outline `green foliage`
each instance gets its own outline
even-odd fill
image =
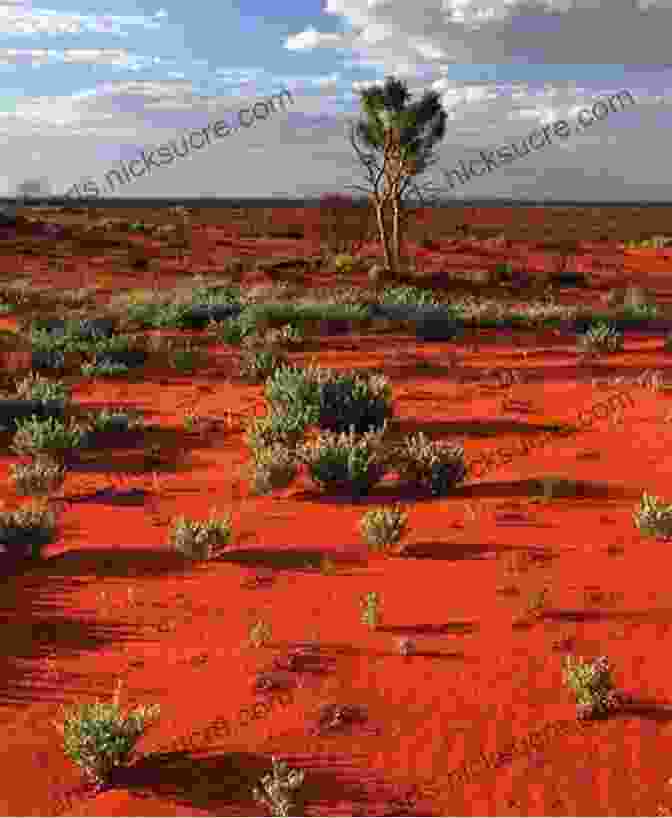
[[[70,389],[61,382],[57,381],[52,381],[39,375],[31,371],[27,377],[20,381],[15,381],[17,394],[21,399],[45,401],[60,401],[64,404],[69,403],[71,398],[70,393]]]
[[[19,553],[23,556],[34,558],[40,555],[42,547],[54,542],[56,531],[56,519],[54,514],[44,502],[32,501],[17,511],[0,513],[0,544],[6,547],[10,553]]]
[[[249,641],[250,645],[256,648],[261,647],[269,641],[272,635],[272,629],[270,623],[260,619],[255,621],[250,627],[249,632]]]
[[[272,772],[263,776],[260,781],[261,787],[253,787],[253,796],[256,801],[266,807],[272,815],[281,818],[292,815],[296,807],[294,794],[300,789],[304,782],[305,774],[304,770],[289,769],[287,763],[279,760],[272,755],[272,762],[273,768]]]
[[[9,476],[15,487],[17,493],[23,495],[42,496],[51,494],[60,488],[64,481],[66,470],[63,465],[46,460],[38,459],[28,464],[11,464]]]
[[[285,356],[276,354],[272,349],[245,349],[242,354],[240,364],[240,375],[256,382],[264,380],[270,376],[281,366],[286,366],[288,362]]]
[[[123,718],[118,706],[118,690],[112,704],[104,704],[98,701],[92,704],[84,704],[65,712],[65,721],[61,724],[54,722],[54,726],[63,734],[65,754],[82,769],[87,778],[98,787],[102,787],[109,782],[110,774],[115,767],[125,764],[132,754],[137,741],[146,729],[146,723],[158,717],[160,713],[160,706],[140,707]]]
[[[416,306],[440,306],[440,302],[436,299],[431,290],[424,289],[413,286],[399,286],[397,287],[391,287],[384,290],[380,299],[382,303],[398,304]]]
[[[360,522],[360,530],[367,544],[379,549],[383,549],[399,542],[406,528],[408,517],[398,505],[391,509],[382,508],[371,510],[364,514]]]
[[[432,442],[421,432],[414,436],[407,436],[401,446],[395,452],[400,478],[419,487],[428,488],[433,496],[443,496],[464,480],[467,474],[463,447],[457,444]]]
[[[186,556],[192,559],[208,560],[214,555],[214,546],[225,546],[229,544],[231,533],[231,518],[229,514],[218,520],[214,515],[215,509],[211,509],[210,519],[204,522],[189,519],[182,515],[174,519],[170,540],[171,545]]]
[[[319,428],[338,433],[353,427],[356,433],[361,434],[382,427],[392,414],[391,398],[392,392],[389,382],[384,376],[374,375],[367,377],[355,372],[331,374],[319,384]]]
[[[38,454],[49,454],[57,457],[64,452],[81,446],[85,442],[89,429],[71,418],[68,426],[53,417],[41,421],[35,414],[29,419],[16,421],[17,430],[13,438],[11,449],[20,455],[29,454],[34,456]]]
[[[672,539],[672,504],[666,504],[654,496],[650,495],[644,492],[640,505],[633,514],[634,523],[644,536],[649,536],[661,539]]]
[[[582,657],[575,666],[572,657],[566,656],[564,665],[563,675],[565,683],[571,687],[575,695],[577,703],[577,714],[580,719],[604,715],[617,704],[617,698],[613,690],[613,685],[609,660],[605,656],[600,657],[591,664],[583,663]]]
[[[336,433],[324,432],[319,434],[318,438],[304,445],[297,450],[297,458],[308,467],[310,478],[322,491],[346,491],[355,496],[366,495],[374,485],[380,481],[389,470],[389,458],[383,443],[383,437],[386,431],[386,424],[381,430],[358,435],[352,426],[348,432]]]
[[[590,326],[586,332],[578,337],[577,342],[580,351],[589,354],[609,353],[621,351],[623,347],[623,334],[605,322],[600,322]]]
[[[255,449],[253,455],[253,462],[251,470],[251,490],[258,495],[268,494],[274,490],[280,490],[288,487],[296,477],[298,470],[298,466],[294,453],[287,447],[279,443],[275,443],[269,446]]]
[[[113,377],[125,374],[129,371],[129,367],[125,363],[111,361],[104,359],[94,358],[93,361],[82,363],[81,368],[82,375],[86,377]]]
[[[277,411],[272,408],[267,414],[260,418],[252,418],[247,422],[245,442],[253,450],[264,448],[278,443],[294,449],[303,436],[306,426],[303,416],[289,411]]]
[[[374,631],[380,623],[380,598],[377,592],[369,592],[360,599],[360,605],[362,608],[361,619],[362,623],[367,625]]]

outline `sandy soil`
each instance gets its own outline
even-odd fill
[[[275,753],[306,772],[306,815],[654,815],[659,805],[672,804],[667,747],[672,749],[669,580],[672,558],[668,544],[642,538],[631,519],[643,491],[672,499],[672,474],[664,456],[672,437],[670,393],[654,392],[628,382],[646,369],[667,367],[662,336],[627,335],[624,350],[589,366],[579,365],[573,339],[548,333],[482,330],[453,343],[422,343],[399,333],[322,337],[318,349],[288,353],[294,364],[382,370],[393,384],[396,430],[463,442],[468,462],[560,423],[575,423],[580,409],[593,420],[583,430],[502,462],[501,456],[444,499],[417,498],[391,476],[358,505],[318,493],[303,474],[292,487],[263,498],[252,495],[240,467],[250,459],[241,428],[245,417],[264,414],[263,386],[243,385],[230,377],[236,349],[210,346],[208,364],[191,377],[150,365],[135,376],[108,381],[73,377],[73,400],[86,408],[132,407],[153,427],[138,448],[106,450],[69,472],[62,494],[59,537],[39,564],[8,566],[1,604],[0,722],[5,738],[1,750],[1,815],[262,815],[249,794]],[[80,771],[66,758],[53,725],[62,705],[112,698],[117,679],[123,680],[122,706],[161,704],[162,716],[138,742],[138,758],[110,791],[93,796],[80,789]],[[100,283],[100,305],[123,288],[170,288],[184,281],[183,264],[163,260],[159,273],[116,270],[107,255],[74,255],[61,271],[47,270],[45,256],[18,256],[2,248],[4,277],[31,276],[33,284],[68,289]],[[561,672],[565,654],[592,658],[605,653],[614,664],[616,684],[633,699],[624,711],[582,728]],[[205,519],[213,506],[232,517],[233,544],[213,562],[192,565],[173,553],[167,540],[173,515]],[[644,282],[664,304],[672,259],[650,251],[632,251],[600,275],[598,285],[562,297],[596,306],[605,287]],[[188,272],[213,272],[232,256],[255,258],[308,252],[302,242],[220,239],[211,228],[195,230]],[[399,501],[408,509],[410,529],[398,558],[371,557],[356,527],[366,509]],[[285,701],[255,709],[254,673],[305,640],[317,642],[319,662],[291,678]],[[367,720],[316,736],[309,730],[324,703],[366,707]],[[381,594],[382,624],[373,632],[359,621],[359,597],[370,590]],[[538,480],[553,475],[576,481],[575,495],[540,502]],[[0,498],[8,510],[21,504],[7,478],[14,457],[4,441],[0,454]],[[184,412],[189,408],[222,422],[201,438],[184,430]],[[272,641],[258,650],[247,645],[249,623],[257,616],[272,623]],[[142,448],[155,440],[161,444],[165,463],[146,471]],[[547,605],[537,617],[524,615],[528,601],[545,586],[550,590]],[[407,635],[416,640],[417,654],[400,657],[394,640]],[[496,373],[515,369],[524,377],[510,388],[497,385]],[[327,287],[328,274],[304,273],[301,287]],[[614,393],[625,394],[621,413],[603,408]],[[456,249],[435,262],[465,267]],[[323,554],[334,562],[334,573],[319,571]],[[245,286],[264,280],[264,275],[245,273]],[[252,582],[256,570],[268,572],[270,581]]]

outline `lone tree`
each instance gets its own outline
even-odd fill
[[[442,106],[438,92],[429,90],[417,102],[409,103],[411,96],[405,83],[393,77],[387,77],[383,86],[375,86],[359,91],[364,117],[351,127],[350,142],[365,170],[369,188],[356,185],[349,186],[368,194],[376,212],[376,218],[385,258],[386,267],[395,275],[400,271],[402,232],[410,211],[402,212],[404,196],[408,190],[417,195],[423,207],[428,205],[421,194],[429,188],[428,182],[419,186],[413,178],[423,174],[439,160],[432,159],[432,149],[445,135],[447,115]],[[390,237],[390,214],[392,231]]]

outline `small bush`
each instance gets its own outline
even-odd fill
[[[405,531],[408,515],[402,512],[399,506],[391,509],[382,508],[377,510],[372,510],[364,514],[360,522],[360,530],[366,542],[376,549],[385,550],[390,546],[397,543]]]
[[[337,273],[341,274],[345,273],[347,274],[352,272],[356,263],[354,257],[348,254],[337,254],[333,260],[334,267]]]
[[[397,304],[415,306],[440,306],[440,302],[435,297],[431,291],[413,286],[388,287],[382,294],[380,301],[384,303]]]
[[[114,768],[126,762],[132,754],[137,741],[145,730],[146,722],[154,719],[160,715],[160,705],[139,708],[122,718],[118,702],[119,686],[112,703],[104,704],[97,701],[93,704],[84,704],[65,712],[65,721],[61,724],[54,722],[54,726],[63,734],[65,754],[83,770],[85,775],[98,789],[108,784],[110,775]]]
[[[623,346],[623,334],[618,331],[606,323],[600,322],[589,327],[587,331],[578,337],[577,342],[580,352],[588,354],[613,353],[622,350]]]
[[[300,789],[304,782],[305,774],[304,770],[289,769],[286,762],[279,761],[274,755],[272,758],[273,772],[263,776],[260,781],[261,787],[253,787],[253,796],[256,801],[266,807],[272,815],[281,818],[292,815],[296,807],[294,793]]]
[[[170,537],[171,545],[186,556],[192,559],[209,560],[213,555],[215,546],[225,546],[229,544],[231,533],[230,523],[231,519],[230,514],[220,519],[215,518],[213,509],[209,520],[205,522],[191,520],[182,515],[175,519]]]
[[[191,342],[187,341],[186,345],[173,351],[170,362],[172,367],[180,372],[187,373],[192,372],[198,367],[201,362],[201,358],[198,352],[192,348]]]
[[[40,555],[42,547],[54,542],[56,531],[56,520],[54,512],[50,510],[45,502],[32,501],[22,508],[11,512],[0,512],[0,543],[11,553],[16,553],[34,559]]]
[[[235,346],[240,346],[243,342],[245,338],[255,332],[255,323],[253,311],[248,309],[241,312],[237,317],[225,319],[224,321],[216,321],[212,318],[208,324],[208,329],[215,332],[218,342],[224,344]]]
[[[251,626],[249,632],[249,644],[256,648],[262,647],[265,644],[270,640],[272,633],[271,625],[263,620],[256,620]]]
[[[64,482],[66,471],[65,466],[45,460],[40,459],[28,464],[10,464],[10,479],[14,484],[16,493],[23,495],[40,496],[48,495],[58,490]]]
[[[380,598],[377,592],[369,592],[360,599],[360,604],[362,608],[361,619],[362,623],[367,625],[374,631],[380,623]]]
[[[395,451],[400,478],[416,486],[429,489],[433,496],[443,496],[464,480],[467,474],[463,447],[456,444],[430,442],[421,431],[417,436],[407,436],[402,446]]]
[[[600,657],[591,664],[583,663],[582,659],[574,666],[572,657],[566,656],[563,672],[564,681],[573,689],[577,703],[577,718],[584,719],[604,715],[610,710],[617,706],[618,700],[613,690],[613,682],[611,678],[611,669],[607,657]]]
[[[68,426],[54,418],[39,420],[35,414],[29,419],[16,421],[17,430],[13,438],[11,449],[19,455],[28,454],[34,456],[41,454],[45,454],[60,458],[68,451],[79,447],[85,442],[88,434],[88,428],[71,419]]]
[[[64,404],[70,402],[70,390],[62,382],[52,381],[39,375],[31,371],[27,377],[20,381],[15,381],[17,395],[22,399],[28,400],[51,401],[62,401]]]
[[[357,435],[352,426],[348,433],[321,433],[316,440],[303,445],[297,452],[298,459],[308,466],[309,475],[315,484],[323,490],[346,491],[356,496],[368,493],[373,486],[382,479],[389,469],[388,456],[383,444],[383,436],[387,430],[385,425],[381,431]]]
[[[319,416],[319,390],[320,380],[323,376],[322,372],[319,367],[310,367],[306,369],[289,365],[277,367],[265,382],[265,397],[270,404],[279,410],[286,411],[291,410],[298,417],[302,417],[308,426],[317,423]]]
[[[251,470],[251,488],[254,493],[260,495],[268,494],[274,490],[280,490],[288,487],[296,477],[298,470],[298,464],[291,450],[279,443],[275,443],[268,447],[256,449],[254,453],[254,458]]]
[[[274,444],[281,444],[294,449],[302,438],[307,425],[303,416],[293,412],[280,412],[272,410],[262,418],[253,418],[247,423],[245,441],[248,446],[254,451],[268,447]]]
[[[356,433],[361,434],[380,428],[392,414],[391,398],[392,394],[389,382],[384,376],[376,375],[366,377],[356,373],[329,373],[318,386],[319,427],[328,431],[339,433],[353,427]]]
[[[136,428],[143,428],[144,423],[141,417],[133,418],[128,415],[128,413],[122,410],[112,410],[105,408],[93,415],[92,422],[92,431],[118,431],[116,430],[125,431]]]
[[[122,375],[128,372],[129,368],[126,364],[119,362],[115,362],[104,359],[97,360],[97,358],[90,362],[84,362],[81,367],[82,374],[86,377],[112,377]]]
[[[644,493],[640,505],[633,514],[634,523],[644,536],[649,536],[661,539],[672,539],[672,504],[666,505],[656,497]]]
[[[273,372],[281,366],[286,366],[288,362],[284,356],[275,354],[271,349],[248,349],[243,352],[240,363],[240,375],[256,382],[263,380],[271,376]]]

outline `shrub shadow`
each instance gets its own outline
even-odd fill
[[[337,567],[336,576],[347,576],[338,569],[339,566],[348,567],[364,567],[368,564],[367,560],[353,556],[345,557],[340,553],[308,549],[286,549],[282,550],[262,549],[227,549],[215,557],[215,561],[232,563],[244,566],[259,566],[278,571],[283,570],[289,571],[314,573],[320,570],[322,560],[325,556]]]

